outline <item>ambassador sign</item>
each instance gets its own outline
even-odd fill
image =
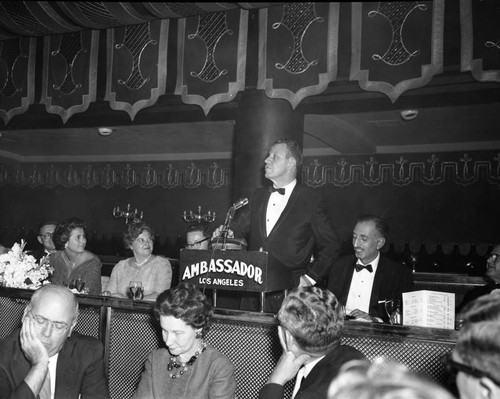
[[[211,259],[209,264],[207,261],[202,261],[188,265],[185,269],[181,280],[191,279],[208,273],[225,273],[248,278],[259,284],[263,283],[262,277],[263,273],[261,268],[241,261],[230,259],[222,259]]]

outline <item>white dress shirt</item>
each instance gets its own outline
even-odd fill
[[[370,263],[373,269],[373,272],[369,272],[368,270],[364,269],[358,272],[354,270],[346,303],[346,314],[349,314],[352,310],[358,309],[369,314],[369,308],[374,279],[375,274],[380,260],[380,253],[378,253],[377,257]],[[357,263],[364,266],[362,262],[358,259]]]
[[[51,399],[54,399],[56,382],[56,372],[58,357],[58,353],[53,356],[49,358],[48,372],[50,373],[50,379],[51,395]]]
[[[281,215],[281,214],[286,206],[291,194],[298,181],[294,180],[287,185],[283,187],[285,190],[285,194],[283,195],[277,192],[271,193],[268,203],[266,213],[266,231],[267,235],[269,235]]]

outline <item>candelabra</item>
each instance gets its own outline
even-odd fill
[[[216,217],[216,213],[214,212],[209,211],[205,214],[203,215],[201,210],[201,206],[198,206],[198,208],[197,212],[194,212],[190,210],[189,212],[185,211],[183,213],[183,217],[184,221],[189,223],[205,221],[210,223],[214,221]]]
[[[139,212],[137,208],[136,209],[132,211],[130,208],[130,204],[127,204],[127,207],[125,211],[120,210],[118,206],[113,208],[113,212],[112,213],[115,218],[124,218],[127,225],[129,223],[129,219],[134,222],[138,222],[142,220],[143,216],[143,211]]]

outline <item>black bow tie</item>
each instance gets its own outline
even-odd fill
[[[360,272],[363,269],[365,269],[371,273],[373,272],[373,269],[371,264],[369,264],[365,266],[361,264],[356,264],[355,267],[356,272]]]
[[[270,187],[269,190],[271,193],[276,192],[280,193],[278,194],[284,195],[285,193],[285,188],[280,188]]]

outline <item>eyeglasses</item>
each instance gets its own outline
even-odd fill
[[[47,239],[52,238],[53,234],[52,232],[46,232],[48,233],[40,234],[39,236],[45,239]]]
[[[150,237],[146,238],[138,237],[136,240],[139,244],[152,243],[153,241],[154,240]]]
[[[53,327],[53,331],[57,333],[61,334],[69,328],[69,326],[67,323],[63,322],[54,321],[47,319],[42,316],[34,314],[32,311],[29,312],[32,318],[39,327],[47,327],[50,323]]]
[[[207,237],[201,240],[193,242],[194,243],[187,243],[186,246],[187,248],[191,248],[204,242],[210,239],[212,237],[208,236],[210,237]]]
[[[493,258],[493,262],[495,262],[500,254],[494,253],[490,253],[487,258],[488,261],[491,258]]]
[[[451,353],[446,355],[443,360],[445,364],[447,370],[449,374],[455,377],[458,372],[462,372],[477,378],[485,377],[489,379],[497,385],[500,386],[500,381],[494,377],[489,373],[478,369],[463,363],[458,362],[453,359]]]

